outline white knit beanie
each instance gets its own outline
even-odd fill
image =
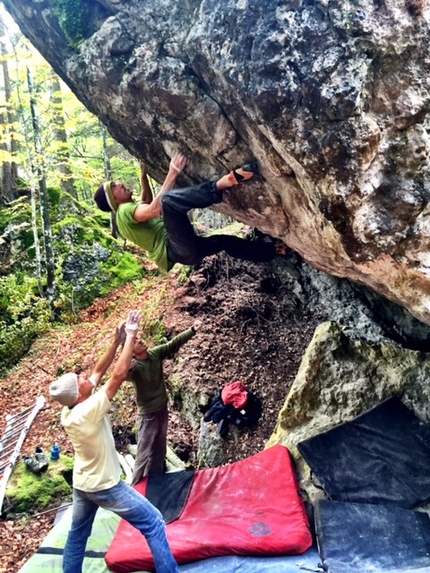
[[[67,373],[51,383],[49,390],[51,398],[57,401],[62,405],[70,407],[74,405],[79,397],[78,378],[77,374],[73,373]]]

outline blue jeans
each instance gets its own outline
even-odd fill
[[[165,525],[161,513],[145,498],[121,480],[116,486],[103,491],[89,493],[73,488],[73,509],[72,524],[64,550],[63,565],[63,573],[82,573],[82,566],[86,544],[91,532],[93,523],[98,506],[111,511],[117,514],[139,530],[145,537],[153,556],[156,573],[179,573],[178,566],[172,555],[165,533]]]

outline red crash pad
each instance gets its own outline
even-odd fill
[[[195,473],[190,492],[180,517],[167,525],[167,536],[174,556],[180,564],[211,557],[226,555],[297,555],[306,551],[313,543],[303,502],[298,492],[298,486],[290,453],[285,447],[278,445],[244,460],[218,468],[202,470]],[[122,520],[106,556],[107,566],[116,573],[153,569],[153,560],[148,546],[142,535],[128,523]],[[135,487],[144,494],[146,490],[146,479]]]

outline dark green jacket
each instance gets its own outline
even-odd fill
[[[195,332],[192,327],[181,333],[165,344],[148,349],[148,358],[145,360],[137,360],[135,365],[128,373],[127,379],[133,383],[136,391],[136,402],[139,414],[147,414],[156,412],[160,410],[167,404],[168,398],[164,380],[162,363],[165,358],[170,356],[176,352],[180,347],[194,336]]]

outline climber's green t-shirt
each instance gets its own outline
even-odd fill
[[[137,222],[133,216],[135,210],[138,204],[132,202],[119,205],[116,215],[117,225],[121,235],[147,251],[148,258],[154,262],[160,268],[166,271],[170,270],[174,265],[167,259],[167,247],[168,239],[162,218],[154,218],[144,222]]]

